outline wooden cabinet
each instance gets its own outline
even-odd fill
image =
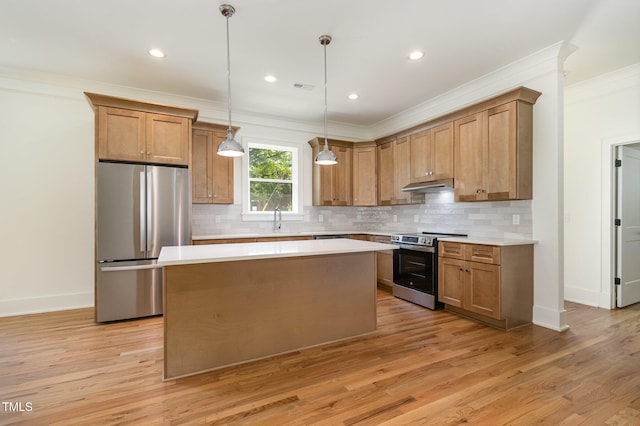
[[[197,117],[198,111],[136,101],[89,93],[85,93],[92,103],[96,114],[96,151],[98,160],[112,160],[162,164],[189,165],[191,137],[191,123]]]
[[[411,172],[410,168],[411,160],[411,146],[409,137],[405,136],[382,144],[378,146],[378,205],[392,205],[420,203],[424,201],[424,194],[402,191],[402,188],[411,182]]]
[[[193,124],[191,176],[192,174],[192,202],[198,204],[232,204],[234,200],[234,163],[233,158],[217,155],[217,147],[226,137],[226,127],[207,123],[197,123]]]
[[[511,101],[457,120],[454,124],[455,132],[455,201],[515,200],[516,199],[532,199],[532,103],[520,101]]]
[[[353,147],[352,182],[353,206],[373,206],[377,205],[377,189],[376,156],[376,147],[375,143],[356,143]]]
[[[454,139],[453,122],[449,122],[426,130],[421,131],[410,136],[411,163],[410,170],[412,183],[421,182],[428,182],[441,179],[448,179],[453,178],[454,172]]]
[[[376,251],[377,279],[378,285],[386,290],[391,291],[393,283],[393,250]],[[368,235],[368,241],[383,243],[390,243],[390,236],[372,235]]]
[[[348,142],[332,140],[328,140],[329,148],[333,151],[337,158],[338,163],[334,165],[324,166],[313,163],[313,205],[322,206],[345,206],[352,205],[352,164],[353,152],[352,143]],[[313,147],[313,159],[324,148],[324,140],[319,138],[315,138],[308,142]]]
[[[443,241],[439,243],[438,282],[438,300],[446,304],[447,309],[501,328],[510,329],[531,323],[533,303],[533,248],[531,244],[498,247],[489,245],[456,243]]]
[[[393,280],[393,250],[376,251],[376,271],[377,283],[379,287],[390,292],[392,290]],[[383,243],[390,243],[390,237],[382,235],[356,234],[350,234],[348,238]]]

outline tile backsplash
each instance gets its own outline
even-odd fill
[[[527,239],[532,238],[532,200],[515,201],[454,203],[452,191],[426,194],[424,204],[393,206],[361,207],[332,207],[304,206],[303,221],[284,221],[280,233],[315,232],[406,232],[433,231],[455,233],[463,233],[476,237],[520,238]],[[242,221],[241,205],[207,205],[193,204],[192,209],[192,235],[196,238],[224,235],[253,234],[272,234],[272,221]]]

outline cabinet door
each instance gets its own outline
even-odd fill
[[[485,173],[486,197],[490,200],[508,200],[517,198],[517,168],[518,164],[517,157],[516,112],[516,101],[487,110],[487,164]]]
[[[209,172],[212,160],[211,152],[210,131],[197,130],[193,130],[192,145],[192,163],[191,167],[192,185],[192,203],[210,203],[212,198],[211,178]]]
[[[467,310],[493,318],[501,319],[500,275],[500,266],[475,262],[466,262],[465,273],[466,275],[465,302],[463,307]]]
[[[351,180],[352,174],[352,148],[346,147],[333,147],[332,149],[336,155],[338,163],[337,165],[331,166],[333,173],[332,186],[333,198],[332,205],[345,206],[352,205],[352,184]]]
[[[394,197],[394,146],[393,142],[378,146],[378,194],[379,205],[391,205]]]
[[[334,196],[333,193],[333,177],[334,173],[333,169],[338,165],[320,165],[314,164],[314,177],[318,177],[314,184],[314,197],[313,204],[323,206],[332,205]],[[321,145],[313,149],[313,157],[315,158],[317,155],[323,148]]]
[[[395,160],[393,166],[395,170],[394,190],[395,194],[394,204],[409,204],[411,201],[411,193],[400,190],[411,182],[411,154],[409,137],[403,137],[396,140],[395,152],[394,153]]]
[[[423,182],[431,180],[431,176],[429,173],[431,170],[430,152],[431,134],[431,130],[426,130],[410,136],[411,175],[411,182]]]
[[[145,112],[99,106],[98,109],[98,155],[99,159],[131,161],[144,161],[146,153],[145,143],[146,137]]]
[[[354,147],[353,150],[353,206],[375,206],[377,200],[376,179],[376,147],[370,146],[368,147]]]
[[[456,201],[472,201],[485,199],[482,179],[483,175],[483,162],[486,157],[485,152],[485,140],[484,121],[485,111],[454,121],[454,143],[455,171],[454,192]]]
[[[465,261],[457,259],[453,259],[441,257],[439,258],[438,273],[438,301],[457,307],[464,307],[465,284]]]
[[[431,180],[453,178],[454,174],[454,137],[453,122],[450,122],[431,129],[431,136],[429,156],[431,161],[430,172],[430,176]]]
[[[384,285],[391,287],[393,284],[393,256],[392,251],[382,251],[376,252],[377,270],[377,282]]]
[[[170,116],[159,114],[146,113],[147,140],[146,147],[146,157],[147,161],[154,163],[188,165],[189,153],[190,131],[190,120],[183,117]]]
[[[211,202],[214,204],[233,204],[234,198],[234,161],[233,157],[226,157],[217,154],[217,149],[219,144],[226,139],[226,133],[222,132],[211,132],[210,152],[209,156],[211,160],[210,172],[209,172],[213,197]]]

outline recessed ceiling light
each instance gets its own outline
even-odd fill
[[[158,58],[164,58],[165,56],[164,52],[159,49],[154,48],[152,49],[151,49],[147,52],[152,56]]]
[[[271,83],[273,83],[277,81],[277,78],[275,76],[271,75],[266,75],[264,78],[265,81]]]
[[[352,93],[348,95],[348,99],[353,100],[355,100],[359,98],[359,95],[356,93]]]
[[[409,59],[412,60],[416,60],[420,59],[424,56],[424,52],[416,50],[416,51],[411,52],[409,55]]]

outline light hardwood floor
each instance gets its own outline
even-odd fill
[[[144,425],[177,424],[354,425],[474,424],[501,425],[561,424],[612,425],[640,425],[640,306],[610,311],[566,303],[571,330],[561,333],[535,326],[504,333],[443,311],[431,311],[391,297],[387,292],[378,291],[378,329],[374,334],[347,342],[328,345],[173,381],[162,382],[162,317],[107,324],[94,324],[92,310],[86,309],[0,319],[0,424],[69,425],[137,424]],[[24,412],[11,412],[20,402]]]

